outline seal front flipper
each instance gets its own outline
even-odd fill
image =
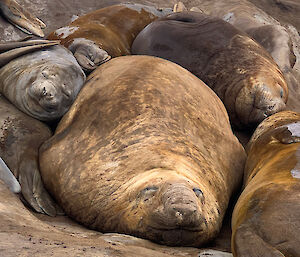
[[[26,201],[36,212],[40,213],[44,213],[50,216],[54,216],[63,214],[62,210],[58,206],[47,192],[45,189],[40,176],[38,168],[38,164],[34,161],[27,162],[22,162],[20,166],[19,180],[21,185],[21,191],[23,196]]]
[[[53,41],[49,40],[42,40],[44,39],[38,40],[27,40],[28,36],[20,41],[14,41],[2,43],[0,43],[0,53],[19,48],[30,46],[34,46],[45,45],[45,47],[52,46],[53,44],[55,45],[60,43],[60,41],[54,40]]]
[[[21,188],[19,183],[13,174],[2,159],[0,156],[0,178],[9,188],[12,192],[17,193],[21,192]]]
[[[27,11],[22,8],[18,3],[13,0],[1,0],[0,2],[0,6],[1,12],[7,19],[9,21],[14,25],[24,32],[28,34],[33,34],[40,37],[44,37],[44,32],[41,30],[47,26],[40,20],[36,17],[32,15]]]
[[[235,256],[242,257],[283,257],[285,256],[279,251],[270,245],[268,244],[250,228],[246,226],[241,225],[236,231],[236,232],[233,236],[232,244],[234,257]]]
[[[3,49],[3,51],[6,47],[8,49],[10,48],[13,49],[6,52],[0,54],[0,67],[4,66],[12,60],[20,56],[45,48],[59,44],[59,41],[50,41],[46,42],[46,40],[42,40],[43,42],[36,43],[33,41],[17,42],[1,44],[0,46],[0,50]],[[19,46],[17,45],[22,46],[23,43],[24,47],[17,47]]]

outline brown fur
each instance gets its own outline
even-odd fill
[[[300,143],[300,113],[284,111],[276,114],[263,121],[259,126],[253,136],[249,144],[248,157],[246,164],[244,181],[245,187],[236,205],[233,213],[232,224],[233,233],[232,238],[232,249],[235,256],[287,256],[300,257],[300,243],[299,239],[300,227],[300,174],[299,169]]]
[[[74,54],[76,57],[76,52],[84,44],[89,44],[89,47],[85,46],[83,51],[95,52],[92,54],[84,53],[89,59],[91,55],[96,55],[95,50],[86,50],[92,46],[87,42],[90,42],[105,51],[109,56],[114,57],[130,54],[130,49],[133,41],[139,32],[147,25],[159,17],[163,16],[165,12],[159,11],[155,8],[137,4],[128,4],[124,5],[114,5],[94,11],[78,18],[67,26],[59,29],[52,33],[47,37],[50,39],[59,39],[64,46],[69,48]],[[94,57],[90,59],[93,61]],[[80,59],[79,62],[81,64]]]
[[[59,124],[54,136],[40,147],[40,165],[44,182],[53,195],[60,203],[68,215],[89,227],[104,232],[117,232],[135,235],[170,245],[200,245],[215,237],[221,226],[223,217],[231,194],[239,185],[245,158],[244,150],[232,133],[225,108],[217,96],[202,82],[188,71],[173,63],[159,58],[143,56],[127,56],[115,58],[99,67],[89,78],[72,107]]]

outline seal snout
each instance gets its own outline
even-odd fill
[[[201,223],[200,214],[200,203],[199,199],[194,191],[190,188],[184,184],[177,183],[177,184],[168,185],[162,194],[161,199],[162,205],[153,212],[153,220],[155,224],[159,227],[165,227],[168,229],[180,229],[195,230],[200,227]]]

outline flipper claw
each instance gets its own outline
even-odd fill
[[[40,37],[44,37],[43,31],[41,30],[47,26],[39,19],[31,14],[26,10],[19,5],[16,1],[12,0],[3,0],[1,1],[0,2],[0,9],[2,13],[6,18],[9,21],[24,32],[28,34],[33,34]]]

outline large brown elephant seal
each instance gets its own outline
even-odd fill
[[[273,115],[263,121],[258,127],[249,143],[248,150],[248,156],[245,168],[244,180],[245,188],[238,200],[233,213],[232,222],[232,249],[235,256],[268,256],[277,257],[287,256],[300,257],[300,251],[300,178],[299,160],[300,152],[300,113],[284,111]]]
[[[70,51],[62,46],[53,46],[48,48],[33,52],[14,59],[0,69],[0,92],[11,102],[18,108],[29,115],[40,120],[46,121],[55,120],[59,118],[68,110],[84,83],[85,79],[85,75]]]
[[[276,64],[268,53],[257,43],[244,33],[223,20],[197,12],[181,12],[168,15],[153,22],[146,27],[136,38],[132,46],[132,54],[144,54],[158,56],[172,61],[181,65],[189,70],[201,79],[214,90],[224,103],[229,115],[231,121],[236,127],[243,128],[250,126],[256,125],[266,117],[285,108],[285,104],[287,100],[288,92],[287,85],[281,72]]]
[[[44,188],[39,171],[38,154],[38,149],[43,142],[51,137],[52,133],[48,127],[42,123],[30,117],[17,109],[2,96],[0,94],[0,156],[11,171],[18,180],[21,186],[21,191],[23,196],[26,201],[35,211],[55,216],[57,212],[61,212],[57,206]],[[2,179],[5,181],[14,181],[11,177],[4,173],[3,164],[1,161],[0,177],[4,175],[6,179]]]
[[[171,9],[165,9],[159,10],[154,7],[138,4],[119,4],[97,10],[80,17],[68,25],[55,31],[48,36],[48,39],[55,40],[60,40],[63,45],[72,51],[78,62],[85,71],[92,71],[99,65],[110,59],[110,58],[130,54],[130,49],[133,41],[139,32],[147,25],[157,18],[171,12]]]
[[[223,217],[231,194],[239,186],[245,158],[244,150],[231,130],[227,113],[221,101],[203,82],[182,67],[163,59],[146,56],[125,56],[114,58],[101,66],[89,76],[88,80],[70,109],[60,122],[53,137],[46,141],[40,148],[40,164],[42,177],[46,187],[60,204],[68,215],[88,227],[104,232],[116,232],[134,235],[169,245],[182,245],[199,246],[216,236],[221,226]]]
[[[0,13],[9,21],[24,32],[28,34],[33,34],[40,37],[44,37],[44,32],[43,34],[42,28],[43,30],[46,26],[43,22],[21,6],[15,1],[13,0],[0,0]]]

